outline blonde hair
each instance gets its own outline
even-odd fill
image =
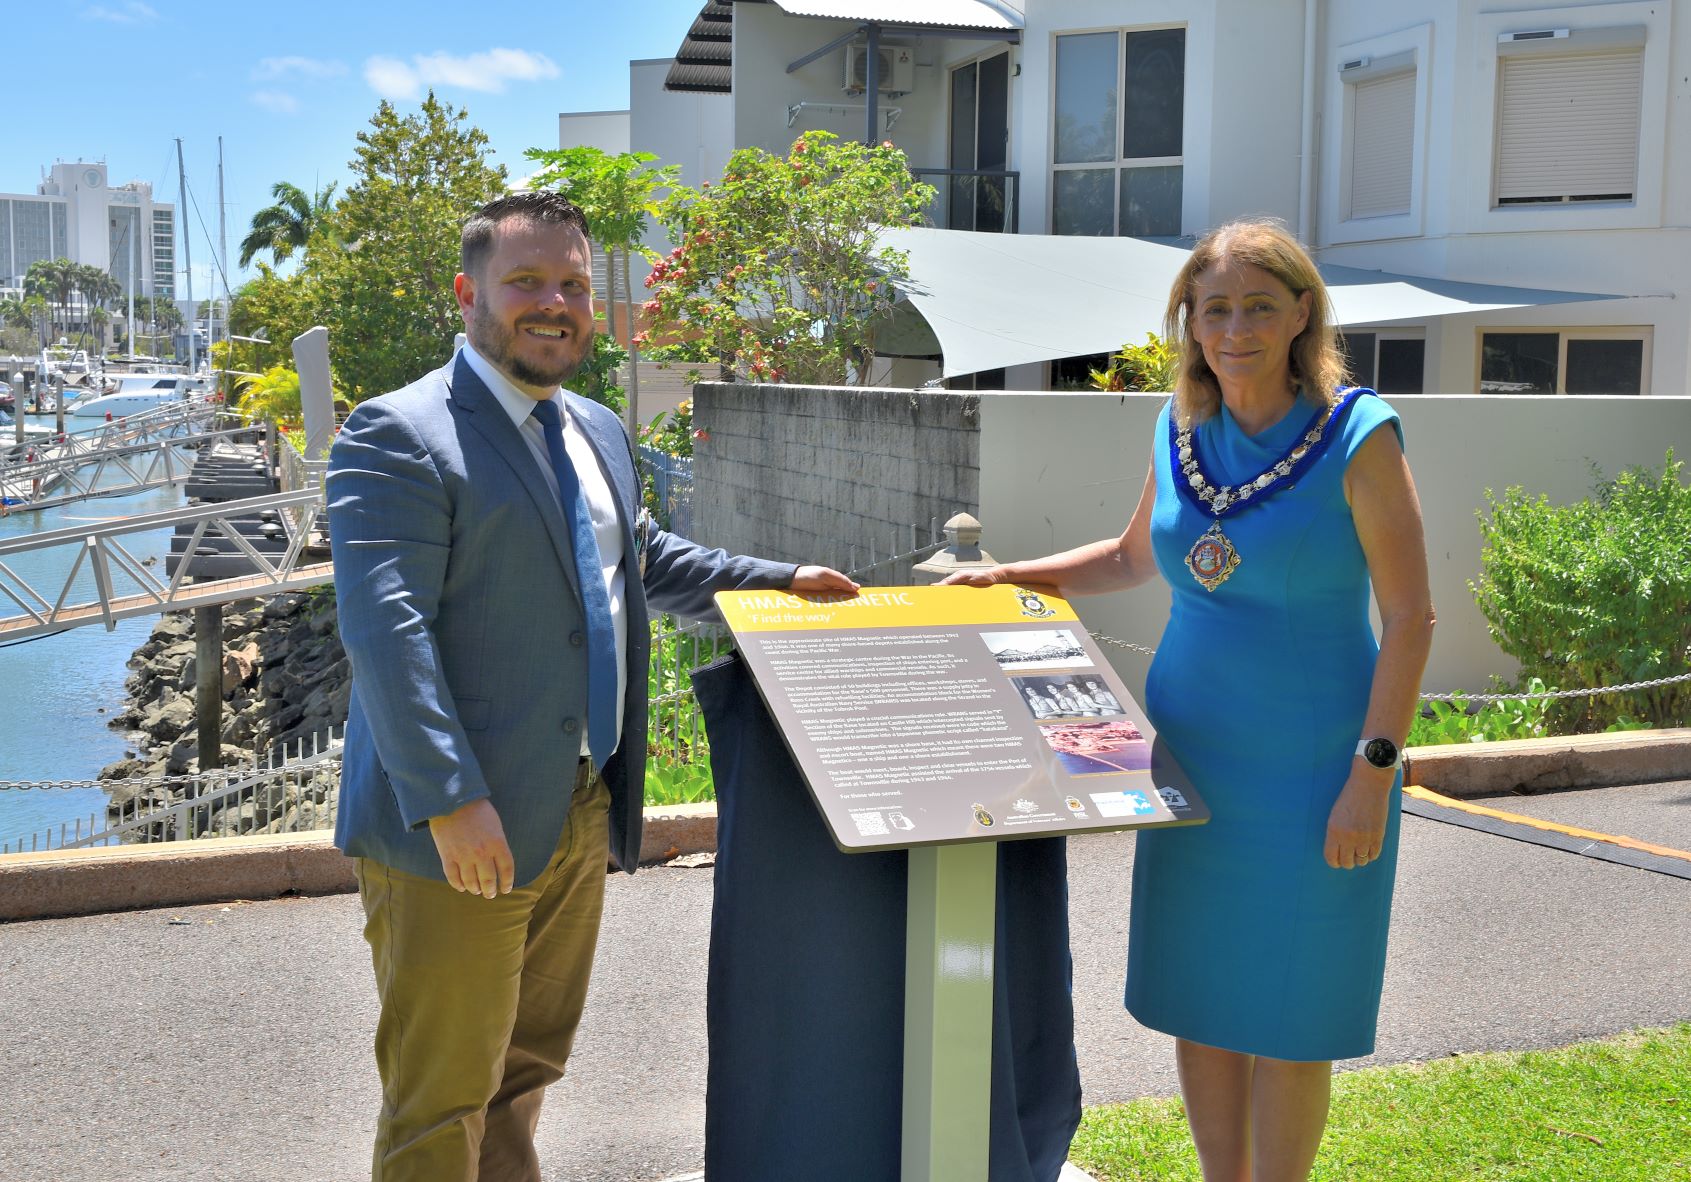
[[[1222,398],[1219,383],[1194,338],[1191,326],[1196,278],[1203,272],[1222,263],[1252,264],[1270,273],[1297,296],[1310,291],[1312,298],[1307,325],[1290,346],[1288,362],[1292,379],[1307,400],[1321,407],[1333,405],[1348,370],[1340,350],[1327,291],[1313,260],[1292,234],[1280,222],[1263,218],[1232,221],[1209,232],[1198,242],[1173,284],[1165,315],[1164,336],[1177,344],[1179,356],[1174,403],[1175,418],[1183,426],[1195,426],[1217,413]]]

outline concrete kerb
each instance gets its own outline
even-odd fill
[[[0,855],[0,922],[205,903],[348,892],[356,889],[352,862],[335,848],[325,832]],[[1406,754],[1405,780],[1450,797],[1464,798],[1691,779],[1691,732],[1690,728],[1410,749]],[[662,863],[683,855],[715,851],[716,815],[714,804],[653,807],[646,810],[642,864]]]
[[[1449,797],[1460,799],[1658,782],[1691,778],[1691,727],[1647,731],[1413,748],[1406,751],[1404,780]]]
[[[51,918],[148,908],[353,892],[357,889],[353,861],[334,847],[330,831],[300,834],[270,835],[0,855],[0,922]],[[714,804],[665,806],[646,809],[641,855],[642,865],[715,850],[716,816]]]

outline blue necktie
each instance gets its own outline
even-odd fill
[[[590,754],[596,768],[602,769],[617,745],[616,708],[617,679],[614,631],[609,600],[590,512],[573,465],[565,450],[559,406],[554,400],[538,401],[532,413],[542,426],[549,457],[558,482],[561,503],[569,525],[584,613],[588,660],[588,733]]]

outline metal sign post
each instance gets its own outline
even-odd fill
[[[980,1182],[988,1176],[997,851],[994,841],[909,849],[903,1100],[902,1182]]]

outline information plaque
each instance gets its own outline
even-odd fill
[[[852,597],[769,591],[720,592],[715,598],[742,655],[840,849],[850,852],[1206,822],[1208,810],[1066,601],[1044,591],[1002,584],[987,589],[954,586],[866,588]]]

